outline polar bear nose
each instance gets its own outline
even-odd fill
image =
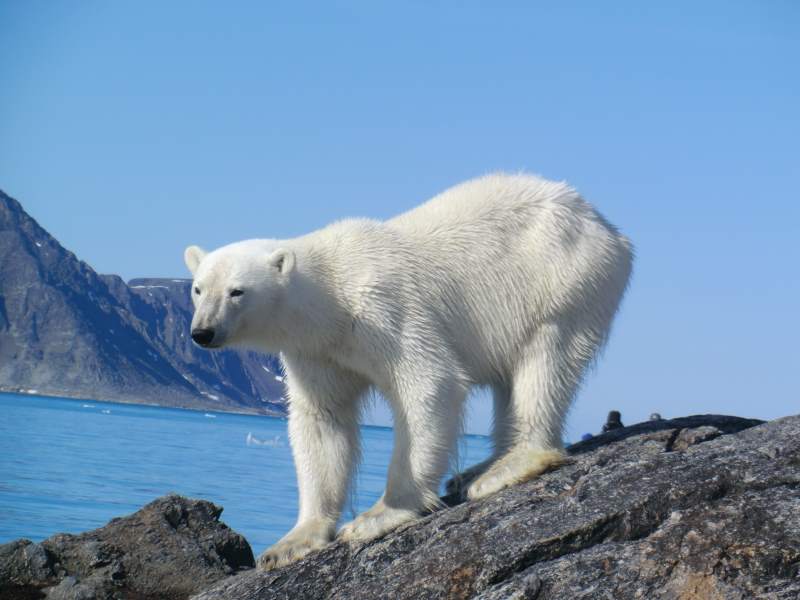
[[[195,329],[191,331],[191,336],[194,342],[201,346],[206,346],[210,344],[214,337],[215,333],[213,329]]]

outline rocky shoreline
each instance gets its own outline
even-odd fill
[[[205,501],[169,496],[158,499],[131,516],[113,520],[103,528],[78,535],[56,535],[38,544],[22,539],[0,546],[0,600],[90,598],[231,600],[327,598],[540,598],[785,599],[800,597],[800,415],[764,423],[736,417],[703,415],[670,420],[653,421],[613,430],[569,447],[571,459],[565,467],[481,501],[464,503],[452,496],[445,499],[452,506],[360,547],[338,543],[293,565],[269,573],[253,570],[253,555],[245,539],[218,520],[223,509]]]

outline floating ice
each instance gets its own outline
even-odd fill
[[[283,447],[281,436],[275,436],[270,439],[261,440],[252,435],[249,431],[246,437],[246,445],[251,446],[276,447]]]

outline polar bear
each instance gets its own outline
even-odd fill
[[[299,515],[296,527],[259,557],[261,569],[285,565],[332,542],[359,456],[359,417],[362,398],[372,389],[386,397],[393,412],[395,441],[385,492],[375,505],[339,530],[341,540],[370,540],[439,506],[438,489],[459,435],[465,398],[472,385],[492,388],[494,412],[492,457],[463,474],[467,497],[475,500],[539,475],[563,461],[562,430],[567,412],[585,371],[604,342],[629,280],[633,256],[631,243],[568,185],[528,175],[493,174],[457,185],[418,207],[385,222],[363,219],[344,220],[292,240],[244,240],[207,253],[193,245],[185,250],[185,261],[193,276],[192,296],[195,306],[191,336],[205,348],[247,347],[280,354],[286,370],[289,402],[289,431],[299,486]]]

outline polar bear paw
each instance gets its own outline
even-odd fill
[[[452,476],[445,484],[445,493],[448,495],[464,496],[470,484],[487,470],[496,459],[492,457]]]
[[[257,563],[257,568],[261,570],[272,570],[287,565],[300,559],[311,552],[324,548],[334,539],[334,525],[329,521],[312,521],[297,526],[275,544],[262,553],[259,557]]]
[[[470,484],[467,493],[468,498],[472,500],[484,498],[502,489],[534,478],[563,464],[566,460],[566,455],[560,450],[517,448],[511,451],[493,464],[481,475]]]
[[[411,510],[388,507],[380,501],[375,506],[363,513],[347,524],[343,526],[339,533],[339,538],[345,541],[355,541],[362,542],[369,541],[382,536],[403,524],[419,518],[419,514]]]

